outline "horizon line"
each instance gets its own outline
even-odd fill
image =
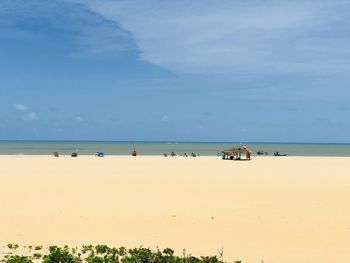
[[[31,139],[27,140],[23,139],[17,140],[18,139],[13,140],[9,139],[0,139],[0,142],[73,142],[84,143],[88,142],[105,143],[157,143],[207,143],[211,144],[218,143],[222,144],[226,143],[243,144],[341,144],[350,145],[350,142],[284,142],[278,141],[274,142],[268,141],[198,141],[176,140],[158,140],[160,141],[152,140],[70,140],[72,139],[64,140],[35,140]]]

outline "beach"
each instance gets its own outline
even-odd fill
[[[252,161],[238,161],[222,160],[218,157],[193,157],[129,156],[108,156],[101,158],[90,156],[79,156],[75,158],[64,156],[5,155],[0,157],[0,246],[10,243],[22,245],[66,245],[77,246],[91,244],[105,244],[113,246],[163,248],[170,247],[180,255],[184,249],[195,256],[208,255],[218,255],[218,250],[224,249],[224,261],[241,260],[245,263],[259,262],[326,262],[350,262],[350,212],[349,208],[350,192],[350,157],[253,157]]]

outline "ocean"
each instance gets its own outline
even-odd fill
[[[104,152],[107,155],[130,155],[135,146],[138,155],[161,155],[164,153],[169,153],[174,152],[179,155],[194,153],[205,156],[216,156],[220,151],[241,143],[234,142],[128,142],[106,141],[0,141],[0,155],[49,155],[56,151],[62,155],[69,154],[77,150],[79,154],[86,155],[91,155],[98,151]],[[304,143],[251,143],[247,142],[246,145],[255,153],[260,150],[271,155],[277,151],[283,154],[287,154],[291,156],[350,156],[350,144],[326,144]]]

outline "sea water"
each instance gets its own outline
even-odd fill
[[[134,147],[138,155],[160,155],[173,152],[179,155],[194,153],[205,156],[217,156],[222,150],[241,144],[237,142],[133,142],[101,141],[0,141],[0,155],[16,155],[20,154],[29,155],[46,155],[56,151],[62,154],[70,154],[76,151],[80,154],[85,155],[91,155],[98,151],[104,152],[107,155],[131,155]],[[291,156],[350,156],[350,144],[332,144],[298,143],[255,143],[244,142],[255,154],[259,151],[267,152],[270,155],[277,151],[283,154],[287,154]]]

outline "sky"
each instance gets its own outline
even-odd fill
[[[338,0],[329,1],[253,0],[169,0],[0,0],[0,140],[63,140],[198,141],[350,143],[350,5],[350,1]]]

